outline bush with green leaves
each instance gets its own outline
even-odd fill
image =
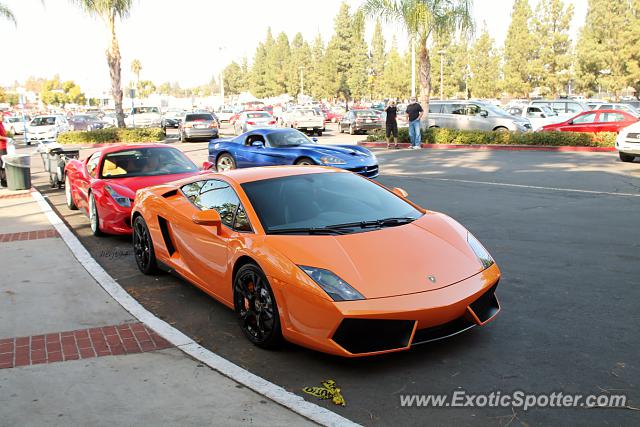
[[[555,146],[613,147],[615,145],[616,133],[588,133],[566,132],[506,132],[484,131],[471,131],[441,128],[433,128],[422,132],[422,143],[434,144],[479,145],[493,145],[497,144],[506,145]],[[385,131],[376,131],[367,136],[368,142],[386,141]],[[399,132],[398,142],[409,142],[408,128],[401,128]]]
[[[165,136],[161,128],[142,128],[138,129],[109,128],[92,131],[70,132],[61,133],[56,140],[61,144],[93,144],[116,143],[135,143],[156,142],[164,140]]]

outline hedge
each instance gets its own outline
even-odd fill
[[[613,133],[584,133],[547,131],[549,132],[506,132],[484,131],[472,131],[439,128],[422,131],[422,143],[433,144],[490,145],[495,144],[516,145],[551,146],[578,146],[601,147],[614,147],[617,134]],[[386,141],[384,130],[371,133],[367,138],[368,142]],[[399,132],[399,142],[409,142],[408,128],[401,128]]]
[[[91,144],[114,143],[132,143],[155,142],[164,140],[165,136],[161,128],[139,128],[135,129],[121,128],[108,128],[91,131],[65,132],[58,135],[57,142],[61,144]]]

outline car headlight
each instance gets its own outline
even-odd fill
[[[484,247],[471,233],[467,232],[467,241],[469,245],[485,269],[491,267],[495,262],[492,257],[489,253]]]
[[[325,165],[330,164],[346,164],[346,162],[345,161],[334,156],[325,156],[320,158],[320,162]]]
[[[117,192],[112,188],[110,186],[106,185],[104,188],[107,192],[118,205],[125,207],[131,207],[131,201],[129,198],[122,195]]]
[[[365,299],[365,297],[352,287],[345,281],[329,270],[319,268],[304,266],[298,266],[312,279],[335,301],[348,301]]]

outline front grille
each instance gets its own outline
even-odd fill
[[[407,347],[416,321],[408,320],[359,319],[348,318],[343,320],[334,334],[332,339],[343,348],[353,354],[365,353],[397,349]]]
[[[495,295],[495,291],[499,283],[495,283],[492,287],[469,306],[474,313],[482,323],[487,321],[497,314],[500,308],[497,299]]]
[[[632,139],[639,139],[640,141],[640,133],[628,133],[627,136],[627,138]]]

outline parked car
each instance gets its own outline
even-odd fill
[[[117,145],[95,152],[84,160],[70,160],[65,168],[65,189],[66,203],[70,210],[82,209],[89,218],[93,235],[110,234],[128,234],[132,233],[131,222],[131,207],[136,196],[136,191],[144,187],[158,185],[200,173],[199,168],[184,154],[176,148],[161,144],[142,144],[138,145]]]
[[[186,113],[186,110],[174,108],[169,109],[162,115],[161,126],[164,132],[166,133],[166,129],[170,128],[174,129],[178,129],[180,123],[183,119]]]
[[[555,123],[562,120],[551,108],[545,105],[529,105],[525,106],[521,106],[508,108],[506,111],[511,115],[528,119],[531,124],[533,130],[536,131],[545,125]]]
[[[623,111],[636,117],[640,117],[640,112],[635,108],[631,105],[623,103],[604,103],[593,106],[592,110],[616,110]]]
[[[360,357],[383,353],[408,350],[414,345],[439,340],[485,325],[498,315],[501,307],[495,295],[501,273],[490,254],[474,236],[455,220],[441,213],[426,210],[406,199],[408,193],[398,188],[391,189],[346,171],[314,166],[284,166],[272,168],[257,168],[196,176],[165,185],[139,190],[132,215],[134,225],[133,252],[139,270],[145,274],[156,274],[161,263],[236,312],[240,330],[251,343],[262,348],[275,348],[285,340],[319,351],[345,357]]]
[[[197,138],[214,139],[219,137],[219,124],[215,116],[210,113],[188,113],[184,116],[184,120],[179,123],[179,134],[181,142],[186,142],[192,139]]]
[[[332,123],[336,123],[340,121],[344,115],[346,111],[342,108],[337,108],[335,107],[330,109],[326,110],[325,114],[325,118],[326,120],[331,122]]]
[[[526,132],[532,130],[532,126],[528,118],[512,116],[506,111],[489,103],[478,101],[450,100],[448,101],[433,101],[429,103],[429,113],[427,116],[427,126],[430,128],[446,128],[464,130],[507,131],[517,131]]]
[[[244,111],[240,113],[238,118],[234,123],[234,134],[239,135],[251,130],[265,128],[272,128],[277,126],[277,122],[272,115],[265,111],[260,110],[258,111]]]
[[[15,135],[20,135],[24,133],[24,127],[24,122],[28,124],[30,120],[29,116],[25,117],[25,121],[19,116],[8,116],[3,118],[3,124],[6,131],[11,133]]]
[[[29,124],[26,144],[29,145],[34,141],[40,141],[56,139],[59,134],[69,130],[69,124],[66,117],[62,115],[43,115],[41,116],[36,116]]]
[[[125,123],[127,127],[144,128],[157,127],[161,127],[162,116],[158,107],[147,107],[143,106],[141,107],[133,107],[130,111],[129,115],[125,118]]]
[[[324,165],[349,170],[370,178],[375,178],[378,174],[378,163],[376,157],[366,148],[353,145],[320,145],[301,132],[291,128],[280,128],[276,129],[259,129],[251,131],[237,137],[212,141],[209,145],[209,164],[219,171],[258,166],[291,165]]]
[[[639,111],[640,111],[640,100],[634,99],[636,100],[621,100],[621,103],[632,106],[634,108]]]
[[[570,119],[560,123],[547,125],[542,127],[542,131],[584,132],[613,132],[618,133],[621,129],[638,121],[638,118],[622,111],[616,110],[600,110],[596,111],[589,111],[583,112]]]
[[[350,110],[342,119],[339,123],[338,126],[340,133],[347,131],[352,135],[353,135],[359,132],[365,132],[373,130],[383,129],[384,122],[382,116],[378,111],[371,109],[358,109],[356,110]]]
[[[305,132],[311,135],[315,133],[321,137],[325,127],[324,115],[318,107],[308,108],[296,108],[286,113],[283,118],[283,126],[296,129],[300,131]]]
[[[615,146],[618,151],[620,160],[624,162],[633,162],[636,157],[640,157],[640,122],[637,122],[621,129],[616,140]]]
[[[231,118],[235,113],[235,111],[231,108],[222,108],[217,111],[217,115],[220,121],[223,122],[229,122]]]
[[[568,99],[546,100],[541,99],[539,100],[533,100],[530,105],[546,105],[556,112],[560,118],[567,119],[573,117],[577,114],[582,112],[591,110],[591,108],[584,102],[577,100]]]
[[[68,119],[70,131],[89,131],[99,129],[103,129],[106,123],[98,119],[94,116],[90,115],[75,115]]]

